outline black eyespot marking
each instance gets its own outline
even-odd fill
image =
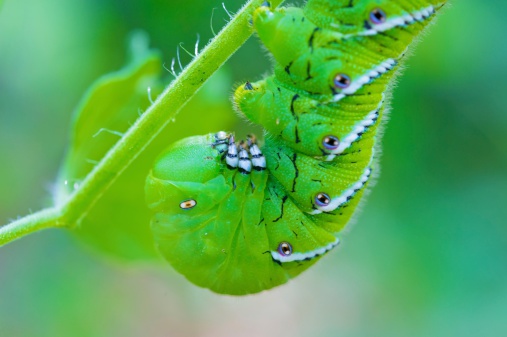
[[[328,205],[331,201],[331,198],[326,193],[320,192],[322,193],[317,194],[315,198],[315,202],[317,206],[324,207]]]
[[[370,20],[372,23],[377,25],[385,22],[387,17],[386,13],[381,9],[379,8],[374,8],[370,13]]]
[[[254,89],[250,82],[246,82],[244,86],[244,89],[247,90],[252,90]]]
[[[292,254],[292,246],[287,242],[281,242],[278,247],[278,252],[283,256],[288,256]]]
[[[190,200],[185,200],[180,203],[180,208],[186,210],[188,210],[196,206],[197,203],[196,200],[192,199],[188,199]]]
[[[344,74],[336,74],[334,78],[334,84],[336,88],[344,89],[350,86],[351,82],[351,80],[349,76]]]
[[[324,138],[322,142],[324,146],[327,150],[336,150],[339,146],[340,142],[338,138],[334,136],[330,135],[325,137]]]

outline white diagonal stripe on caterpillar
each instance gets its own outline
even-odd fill
[[[382,99],[377,108],[368,114],[365,119],[358,123],[354,128],[354,130],[342,139],[341,138],[340,143],[337,149],[330,151],[330,154],[326,157],[326,161],[330,161],[334,159],[338,155],[342,153],[354,142],[359,139],[360,135],[366,131],[370,126],[374,125],[377,120],[379,116],[380,110],[384,102],[384,94],[382,94]]]
[[[359,36],[370,36],[375,35],[381,32],[384,32],[397,27],[405,27],[416,22],[420,21],[424,21],[436,12],[434,6],[431,5],[418,11],[411,13],[413,14],[408,13],[402,16],[400,16],[386,20],[386,22],[380,24],[372,25],[371,24],[370,28],[364,31],[356,33],[344,35],[341,36],[342,39],[347,39]],[[338,27],[337,27],[332,24],[335,28],[339,28]]]
[[[371,175],[372,171],[371,166],[371,162],[365,170],[360,179],[355,183],[352,186],[339,196],[331,199],[328,205],[322,206],[316,205],[317,209],[307,213],[314,215],[319,214],[325,212],[331,212],[333,211],[348,201],[352,197],[354,196],[356,192],[363,188],[366,183]]]
[[[390,58],[380,64],[372,69],[366,74],[355,80],[346,88],[342,89],[340,93],[334,95],[331,102],[337,102],[346,97],[355,93],[360,89],[366,84],[370,83],[373,79],[377,78],[388,71],[392,69],[397,64],[396,60]]]
[[[281,263],[292,262],[299,261],[310,260],[316,257],[323,255],[338,245],[340,242],[339,238],[336,238],[336,240],[323,247],[307,252],[302,253],[298,252],[287,255],[283,255],[276,251],[272,251],[270,252],[273,259]]]

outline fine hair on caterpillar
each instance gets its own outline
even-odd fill
[[[383,119],[392,81],[408,48],[445,2],[435,0],[309,0],[304,8],[290,7],[272,9],[266,3],[253,13],[252,23],[258,36],[275,60],[274,73],[262,80],[245,82],[236,89],[233,99],[236,109],[250,121],[263,127],[266,135],[262,144],[252,134],[239,142],[232,133],[222,131],[184,139],[168,147],[157,159],[146,181],[146,200],[154,214],[151,226],[158,249],[174,268],[195,284],[220,293],[239,295],[254,293],[280,285],[304,271],[339,244],[339,235],[353,216],[372,177],[377,171],[376,159],[379,126]]]

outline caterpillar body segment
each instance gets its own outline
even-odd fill
[[[236,105],[248,119],[263,126],[269,134],[279,137],[297,151],[312,156],[326,156],[332,154],[339,154],[345,151],[351,143],[359,139],[358,134],[362,134],[368,129],[377,126],[383,109],[384,95],[387,85],[387,81],[383,79],[367,85],[354,95],[346,98],[339,102],[332,102],[325,104],[313,98],[293,92],[283,86],[272,77],[262,81],[250,84],[247,89],[242,85],[236,90],[235,97]],[[329,142],[329,136],[338,140],[334,144]],[[275,109],[278,114],[272,114]]]

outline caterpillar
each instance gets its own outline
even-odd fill
[[[186,138],[169,146],[156,161],[146,181],[146,201],[154,214],[151,227],[158,249],[174,268],[195,284],[219,293],[238,295],[254,293],[280,285],[304,271],[339,244],[339,234],[354,213],[375,170],[375,152],[378,129],[385,111],[386,94],[408,47],[445,3],[439,0],[309,0],[304,8],[292,7],[273,9],[266,3],[254,12],[252,22],[257,35],[276,61],[273,75],[257,82],[245,82],[234,93],[234,104],[239,112],[265,129],[264,143],[261,147],[254,136],[248,136],[245,141],[236,141],[233,133],[223,132]]]

